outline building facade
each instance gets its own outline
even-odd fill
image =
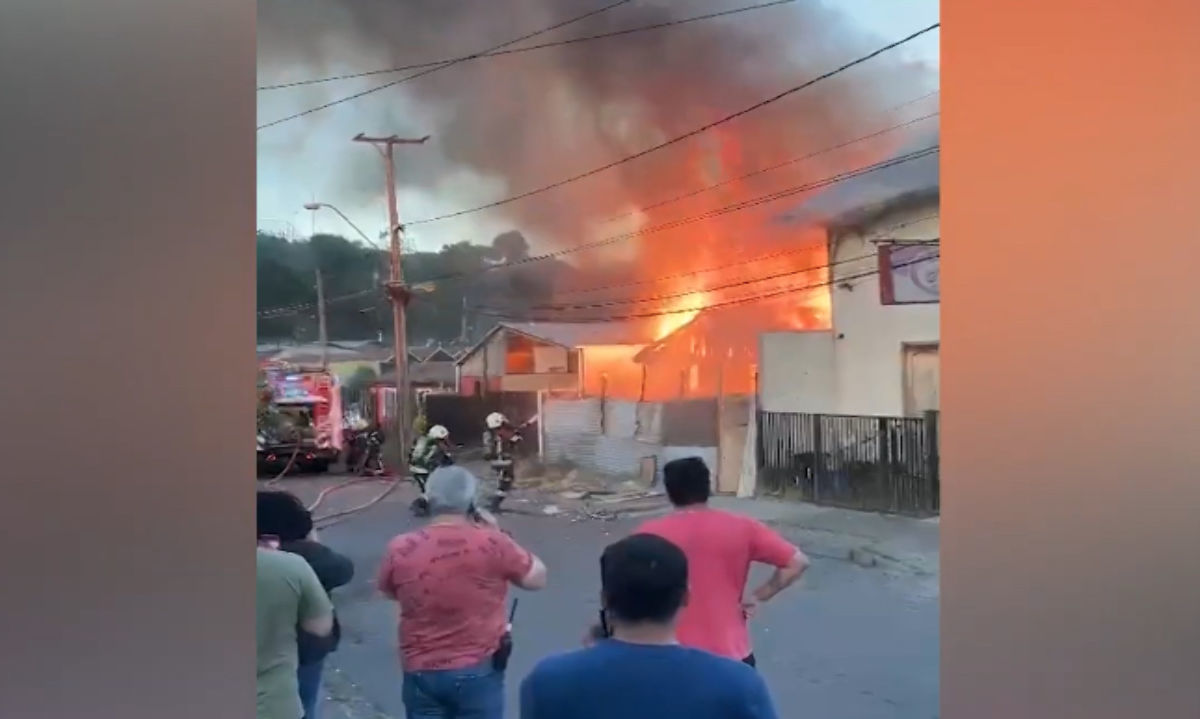
[[[829,224],[831,330],[823,331],[765,333],[760,340],[759,396],[764,411],[876,416],[917,416],[937,408],[940,367],[940,296],[938,286],[940,247],[939,201],[936,190],[900,197],[866,210],[845,213]]]

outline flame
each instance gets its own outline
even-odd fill
[[[662,308],[663,314],[655,318],[655,328],[654,339],[659,342],[696,318],[700,312],[700,308],[704,307],[706,293],[700,292],[694,292],[669,302]]]
[[[593,378],[585,383],[585,393],[606,392],[608,396],[652,401],[756,392],[759,338],[763,332],[829,329],[832,320],[827,233],[823,228],[786,226],[774,221],[780,211],[778,202],[735,212],[713,211],[878,159],[875,152],[852,151],[806,171],[786,170],[741,177],[760,167],[773,166],[784,159],[769,151],[748,159],[734,130],[724,127],[713,133],[709,142],[695,142],[685,160],[644,166],[638,186],[680,189],[718,186],[679,203],[653,204],[671,193],[646,199],[649,205],[636,219],[641,223],[632,263],[623,267],[634,274],[632,288],[623,292],[630,315],[652,317],[654,345],[644,354],[608,351],[594,352],[587,362]],[[626,276],[612,279],[615,286],[631,286]],[[599,386],[598,373],[614,378]],[[802,202],[802,194],[790,202]]]

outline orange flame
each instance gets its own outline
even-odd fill
[[[718,186],[678,203],[667,203],[645,210],[640,219],[645,230],[637,238],[635,270],[637,290],[633,312],[652,315],[655,339],[644,370],[626,353],[598,352],[589,361],[591,371],[628,379],[604,385],[609,396],[654,400],[755,392],[759,337],[763,332],[830,328],[832,319],[826,230],[819,228],[797,228],[778,224],[779,202],[732,213],[719,210],[820,176],[832,167],[809,169],[811,175],[785,170],[738,178],[759,167],[775,164],[782,158],[765,155],[747,160],[737,136],[724,127],[715,133],[716,145],[697,143],[685,163],[664,162],[644,168],[651,176],[638,179],[666,188]],[[834,162],[834,167],[876,158],[841,158]],[[634,377],[641,377],[637,393],[630,396]],[[598,383],[593,380],[586,389],[595,392]]]

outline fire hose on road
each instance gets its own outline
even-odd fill
[[[378,504],[400,487],[404,480],[401,476],[386,480],[387,484],[383,491],[368,501],[360,505],[313,518],[314,529],[323,529],[345,520]],[[367,481],[380,481],[382,478],[355,478],[330,487],[323,491],[309,508],[311,513],[322,500],[332,492],[357,483]]]

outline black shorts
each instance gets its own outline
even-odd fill
[[[741,661],[744,663],[753,668],[756,667],[756,659],[753,653],[751,653]]]

